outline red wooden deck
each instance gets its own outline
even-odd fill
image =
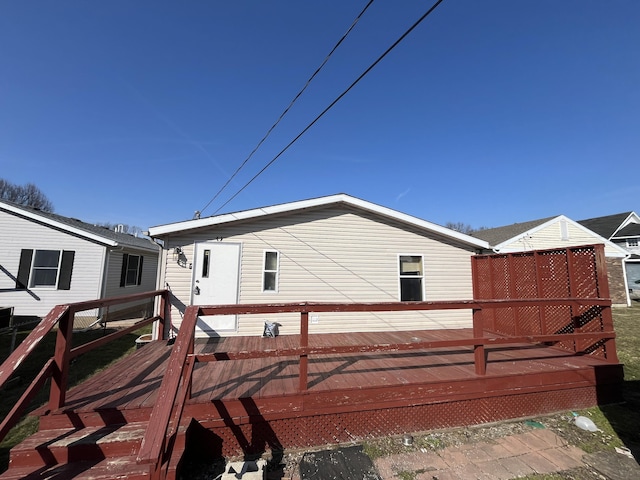
[[[543,344],[505,344],[485,347],[487,366],[485,376],[474,373],[474,347],[462,347],[314,356],[309,357],[307,391],[299,392],[299,360],[297,356],[251,358],[239,360],[224,360],[197,364],[194,370],[190,398],[186,403],[183,423],[194,418],[220,438],[221,454],[230,455],[276,447],[291,448],[353,440],[379,435],[488,422],[589,406],[618,400],[622,367],[592,355],[578,355]],[[45,428],[60,428],[80,423],[84,426],[141,421],[147,419],[158,398],[158,391],[172,347],[162,340],[143,347],[126,360],[103,371],[81,385],[69,391],[64,409],[41,418]],[[396,344],[437,340],[457,340],[472,336],[470,329],[409,332],[357,333],[346,335],[309,335],[309,346]],[[195,342],[194,355],[216,354],[220,359],[238,352],[293,349],[300,345],[299,335],[272,338],[252,337],[219,338],[209,342]]]
[[[202,455],[233,455],[358,440],[370,437],[497,421],[620,401],[623,372],[616,353],[603,246],[473,257],[474,300],[352,304],[311,303],[204,306],[187,306],[174,345],[162,340],[151,343],[77,387],[67,391],[71,360],[140,326],[136,325],[80,347],[70,348],[75,312],[148,297],[160,297],[159,314],[140,323],[159,322],[156,332],[165,339],[170,323],[168,290],[56,307],[5,362],[0,370],[0,386],[5,384],[15,370],[48,331],[58,325],[56,351],[0,426],[0,438],[6,434],[35,393],[51,378],[49,403],[40,410],[40,432],[11,450],[12,466],[0,479],[41,478],[46,471],[60,478],[107,478],[154,479],[175,478],[184,452],[194,448]],[[371,312],[441,310],[471,309],[473,329],[309,335],[309,312]],[[301,334],[274,338],[234,337],[194,343],[194,332],[199,315],[273,314],[299,312]]]

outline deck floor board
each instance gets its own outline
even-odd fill
[[[390,352],[310,355],[308,363],[308,394],[319,394],[395,386],[408,386],[422,384],[476,380],[472,347],[454,347],[425,350],[402,350]],[[264,357],[242,360],[225,360],[196,364],[193,377],[191,404],[225,401],[251,397],[257,401],[270,398],[299,395],[299,357]],[[163,342],[153,342],[134,353],[133,359],[106,369],[84,383],[68,392],[66,408],[82,411],[94,411],[108,408],[131,409],[152,407],[156,401],[157,393],[171,348]],[[519,345],[486,346],[487,372],[483,378],[500,377],[576,369],[607,363],[600,358],[589,356],[575,356],[556,348],[540,345]],[[309,335],[309,345],[313,347],[326,346],[410,343],[417,341],[448,340],[469,336],[469,330],[432,330],[416,332],[371,332],[346,334]],[[299,336],[293,335],[273,338],[253,337],[231,337],[212,339],[208,342],[196,341],[195,353],[217,353],[287,349],[299,346]]]

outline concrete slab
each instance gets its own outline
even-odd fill
[[[626,456],[616,452],[596,452],[596,453],[585,455],[583,458],[584,462],[611,480],[625,480],[640,479],[640,467],[635,459]]]

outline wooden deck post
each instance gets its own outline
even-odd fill
[[[303,392],[307,391],[308,385],[308,356],[305,352],[300,355],[299,366],[299,391]],[[300,347],[304,349],[308,346],[308,319],[309,315],[307,311],[301,311],[300,328]]]
[[[598,292],[598,296],[602,298],[610,298],[610,291],[607,272],[604,245],[599,244],[595,246],[595,263]],[[612,363],[619,363],[615,339],[614,337],[605,341],[605,353],[606,359]],[[602,328],[605,331],[614,331],[614,329],[611,306],[604,306],[601,312]]]
[[[51,382],[49,401],[49,408],[51,411],[56,410],[64,406],[68,384],[70,353],[72,341],[72,336],[75,313],[75,309],[70,309],[60,318],[56,341],[55,350],[53,359],[54,361]]]
[[[486,375],[486,364],[484,343],[476,343],[474,346],[474,355],[475,373],[478,375]],[[474,339],[479,339],[484,336],[483,313],[482,308],[473,308],[473,331]]]

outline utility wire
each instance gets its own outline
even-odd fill
[[[214,196],[199,212],[203,212],[210,204],[214,202],[223,191],[252,157],[265,141],[298,99],[308,87],[312,81],[325,65],[336,50],[343,42],[353,29],[365,12],[370,7],[374,0],[370,0],[367,4],[355,19],[351,25],[332,49],[312,75],[308,79],[303,87],[295,96],[262,138],[247,157],[226,182],[218,191]]]
[[[389,53],[423,21],[445,0],[437,0],[428,11],[424,14],[380,56],[345,90],[308,125],[268,163],[230,198],[214,212],[214,214],[218,212],[228,204],[263,173],[284,153],[300,138],[322,117],[374,68],[385,56]]]

